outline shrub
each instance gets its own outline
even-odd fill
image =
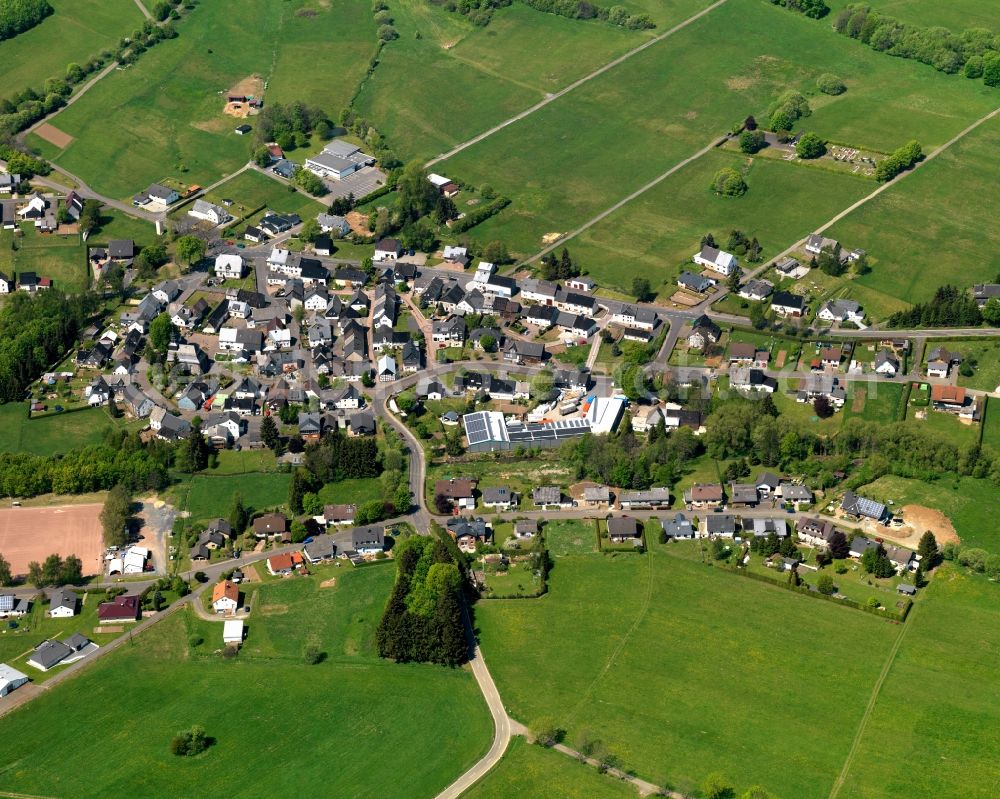
[[[388,24],[379,26],[377,33],[379,40],[386,42],[391,41],[398,38],[398,33],[394,27]]]
[[[803,135],[796,144],[796,152],[799,157],[803,159],[814,159],[823,156],[826,152],[826,142],[815,133],[810,132]]]
[[[764,133],[756,129],[754,130],[746,130],[740,135],[739,143],[741,151],[747,154],[755,154],[765,147],[766,143]]]
[[[748,186],[740,173],[736,170],[732,168],[725,168],[720,170],[715,174],[712,185],[712,189],[716,194],[733,197],[741,196],[747,192]]]
[[[171,743],[171,750],[174,755],[181,756],[192,756],[197,755],[205,751],[211,744],[211,740],[206,736],[203,728],[199,725],[195,725],[189,730],[183,731],[177,734],[173,739]]]
[[[840,95],[846,91],[846,87],[842,80],[836,76],[830,73],[824,73],[817,78],[817,86],[821,92],[830,95]]]

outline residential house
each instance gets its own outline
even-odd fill
[[[0,597],[0,618],[19,618],[25,616],[30,612],[32,603],[30,599],[24,598],[19,598],[12,594],[2,594]]]
[[[187,214],[193,218],[208,222],[214,226],[221,225],[229,221],[233,218],[224,208],[213,204],[203,199],[197,199]]]
[[[466,324],[464,319],[459,316],[451,316],[446,319],[440,321],[436,320],[432,322],[432,339],[434,342],[441,343],[451,346],[460,346],[464,343],[466,332]]]
[[[915,570],[918,565],[918,559],[916,555],[912,550],[902,547],[890,544],[885,547],[886,556],[900,574],[911,570]]]
[[[217,614],[228,614],[235,613],[239,606],[239,588],[232,580],[225,579],[216,584],[213,589],[212,598],[212,604],[213,608]]]
[[[541,486],[533,488],[532,493],[532,501],[535,506],[540,508],[555,507],[562,509],[567,509],[575,506],[573,500],[563,495],[561,489],[557,486]]]
[[[598,309],[598,304],[595,298],[587,295],[570,292],[560,291],[555,298],[555,306],[560,310],[568,313],[593,317],[596,313]]]
[[[592,291],[596,288],[596,282],[592,279],[586,276],[578,276],[565,279],[565,287],[570,290],[586,292],[588,293]]]
[[[703,293],[709,290],[712,286],[716,285],[716,281],[708,277],[685,270],[680,275],[677,281],[677,285],[681,287],[697,293]]]
[[[545,360],[546,350],[544,344],[540,342],[531,342],[513,338],[508,338],[505,343],[503,351],[504,361],[520,364],[529,364],[536,365],[541,363]]]
[[[475,509],[475,493],[476,483],[475,479],[457,478],[452,478],[448,480],[440,480],[435,483],[435,496],[441,496],[452,502],[454,506],[460,509]]]
[[[654,487],[646,490],[623,491],[618,499],[622,510],[662,509],[670,506],[671,496],[669,489],[665,487]]]
[[[303,554],[306,560],[312,564],[331,561],[336,558],[337,550],[335,539],[329,535],[324,533],[313,537],[308,543],[303,546]]]
[[[52,618],[69,618],[76,615],[79,601],[79,597],[74,591],[67,587],[52,589],[49,595],[50,603],[47,615]]]
[[[353,528],[350,532],[350,545],[352,550],[362,555],[375,555],[385,549],[385,528],[378,525],[369,525],[367,526]]]
[[[446,245],[443,250],[442,256],[445,263],[453,266],[457,266],[463,269],[467,267],[470,261],[466,247]]]
[[[141,611],[140,599],[138,595],[121,595],[111,600],[100,603],[98,607],[98,624],[107,624],[138,621]]]
[[[560,291],[559,285],[553,282],[532,278],[527,278],[521,282],[521,296],[523,300],[538,303],[542,305],[551,306],[555,305],[556,298]]]
[[[288,521],[285,516],[279,513],[273,512],[261,516],[254,520],[252,524],[252,528],[255,535],[258,539],[265,539],[284,538],[288,532]]]
[[[286,576],[290,575],[295,571],[296,565],[291,553],[281,553],[267,558],[266,563],[268,573],[273,576]]]
[[[352,436],[370,436],[375,434],[375,416],[370,412],[364,411],[353,414],[349,420],[349,431]]]
[[[767,376],[761,369],[745,367],[732,367],[729,373],[730,387],[741,392],[754,392],[772,394],[778,389],[777,379]]]
[[[800,519],[796,526],[798,536],[803,542],[812,546],[828,548],[834,534],[837,530],[832,521],[815,518]]]
[[[382,355],[378,360],[376,368],[376,378],[377,382],[395,382],[397,375],[397,365],[394,357],[387,355]]]
[[[402,252],[402,248],[399,241],[393,238],[384,238],[376,243],[372,260],[375,262],[394,261],[399,258]]]
[[[846,390],[839,377],[827,374],[813,374],[801,379],[796,396],[796,401],[801,403],[812,402],[818,397],[822,396],[826,398],[834,408],[842,408],[846,402]]]
[[[131,415],[137,419],[147,417],[154,407],[153,401],[137,386],[132,384],[128,384],[123,389],[121,393],[121,397]]]
[[[743,530],[757,538],[762,538],[767,537],[773,534],[779,538],[784,538],[788,536],[788,527],[785,519],[778,517],[767,518],[754,516],[756,517],[743,517],[742,522]]]
[[[613,543],[623,543],[631,541],[638,545],[641,543],[642,530],[638,522],[635,518],[627,517],[614,517],[607,520],[607,530],[609,540]]]
[[[517,506],[517,495],[506,486],[496,487],[487,488],[482,491],[482,503],[485,507],[493,509],[497,511],[507,511],[511,510]]]
[[[0,194],[8,195],[17,192],[21,182],[21,178],[20,174],[14,174],[3,172],[0,175]]]
[[[805,301],[803,296],[783,291],[778,291],[773,294],[771,304],[771,309],[777,314],[784,317],[803,317],[805,310]]]
[[[861,323],[864,319],[864,313],[860,304],[855,301],[846,299],[832,299],[824,302],[817,313],[817,318],[826,321]]]
[[[354,525],[357,508],[356,504],[331,504],[324,506],[323,517],[327,525]]]
[[[689,540],[695,538],[695,531],[691,521],[682,513],[678,512],[672,519],[665,519],[661,521],[661,526],[664,533],[669,540]]]
[[[840,245],[837,240],[823,236],[819,234],[812,234],[806,239],[805,250],[810,253],[816,255],[820,254],[824,250],[832,251],[837,249]]]
[[[873,370],[878,374],[889,377],[894,377],[898,374],[900,367],[900,362],[892,352],[883,348],[876,355],[873,365]]]
[[[733,538],[736,534],[738,527],[737,518],[733,515],[712,513],[705,516],[702,523],[702,536]]]
[[[518,539],[530,539],[536,537],[539,531],[538,519],[520,519],[514,522],[514,536]]]
[[[779,487],[778,496],[783,502],[789,502],[796,506],[811,504],[813,500],[813,496],[812,491],[805,485],[785,483]]]
[[[350,231],[350,226],[346,219],[342,216],[324,213],[320,213],[316,217],[317,222],[324,233],[331,233],[338,237],[346,236]]]
[[[961,420],[968,422],[979,421],[981,406],[968,395],[965,388],[951,385],[933,385],[931,389],[931,403],[933,408],[938,411],[942,411],[958,415]]]
[[[861,519],[870,519],[880,523],[885,523],[890,517],[885,505],[876,501],[858,495],[848,489],[844,495],[840,507],[845,516]]]
[[[981,284],[975,284],[973,288],[973,297],[978,307],[983,308],[991,298],[1000,300],[1000,283],[994,283],[988,284],[985,283]]]
[[[164,209],[179,200],[180,196],[177,191],[153,182],[145,191],[138,194],[133,197],[133,205],[137,206],[146,206],[160,209]]]
[[[411,339],[405,342],[402,349],[401,358],[404,373],[414,373],[422,369],[424,364],[423,357],[423,353],[419,345]]]
[[[716,248],[707,245],[703,245],[701,250],[693,255],[692,259],[694,263],[705,267],[728,277],[738,266],[738,260],[734,255]]]
[[[720,327],[705,315],[701,315],[692,322],[692,328],[687,340],[689,348],[697,350],[704,349],[705,345],[717,343],[721,339],[722,332]]]
[[[216,257],[214,265],[214,272],[217,277],[223,279],[239,279],[243,277],[244,271],[244,266],[242,257],[234,254],[221,254]]]
[[[584,489],[583,500],[586,507],[596,508],[603,507],[609,507],[611,502],[611,494],[610,489],[606,486],[601,485],[597,486],[586,486]]]
[[[649,331],[653,331],[658,323],[658,317],[654,310],[647,307],[628,304],[622,304],[611,316],[611,320],[626,327]]]
[[[724,499],[724,493],[721,485],[717,484],[696,484],[684,492],[684,502],[691,508],[703,509],[704,508],[718,508],[722,506]]]
[[[856,535],[850,543],[849,555],[852,557],[860,559],[867,550],[879,548],[880,544],[876,541],[870,539],[864,536]]]
[[[762,301],[772,294],[774,288],[773,284],[766,280],[760,279],[751,279],[741,286],[738,292],[738,296],[742,298],[754,301]]]
[[[486,544],[492,540],[493,532],[488,522],[480,518],[471,519],[459,518],[449,519],[446,525],[446,530],[455,540],[461,551],[471,553],[475,552],[479,542]]]
[[[36,646],[33,652],[26,661],[28,665],[45,672],[74,655],[74,650],[64,642],[55,640],[45,640]]]

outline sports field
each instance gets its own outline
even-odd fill
[[[0,89],[0,97],[9,98],[28,87],[40,91],[47,78],[65,78],[67,64],[78,63],[82,65],[105,49],[113,49],[119,38],[139,28],[144,18],[134,0],[49,0],[54,12],[38,25],[0,44],[0,60],[3,64],[3,85]]]
[[[82,504],[65,506],[0,509],[0,552],[10,562],[12,574],[26,575],[30,561],[42,562],[49,555],[55,553],[63,557],[75,555],[81,559],[85,574],[97,573],[97,563],[103,552],[102,526],[99,517],[103,504]]]
[[[394,568],[326,569],[336,574],[336,587],[318,588],[322,576],[291,579],[260,587],[271,613],[250,613],[244,654],[232,660],[220,657],[222,626],[180,613],[158,624],[121,649],[2,721],[8,744],[0,760],[5,791],[82,799],[225,794],[236,797],[315,795],[425,799],[441,790],[485,751],[493,734],[488,712],[469,670],[383,662],[373,652],[373,633],[394,577]],[[172,736],[199,723],[216,743],[196,759],[170,755]],[[316,643],[326,655],[317,665],[304,665],[302,651],[306,643]],[[46,752],[60,751],[59,768],[51,768]]]
[[[735,153],[713,150],[568,243],[575,261],[602,285],[629,292],[633,276],[646,276],[665,298],[676,290],[676,278],[683,269],[691,269],[690,259],[704,234],[712,232],[723,245],[731,229],[738,229],[761,242],[765,260],[774,256],[846,207],[875,188],[871,181],[843,174],[805,168],[782,161],[755,158],[745,175],[751,190],[741,198],[717,197],[709,188],[716,170],[728,167],[746,169],[749,161]]]
[[[222,113],[224,98],[219,94],[250,74],[261,74],[268,83],[264,102],[307,100],[321,104],[334,119],[351,95],[375,42],[370,10],[348,0],[320,4],[309,17],[296,16],[307,4],[302,0],[277,4],[259,0],[220,0],[199,5],[179,23],[179,38],[163,42],[142,55],[137,64],[106,77],[83,98],[50,121],[75,140],[62,152],[32,136],[29,141],[103,194],[123,198],[166,176],[205,186],[234,171],[248,160],[250,141],[233,133],[234,119]],[[332,37],[335,45],[324,48],[321,69],[309,54]]]
[[[552,572],[545,600],[481,604],[476,610],[485,654],[511,715],[529,725],[547,717],[566,729],[570,743],[588,732],[642,778],[690,793],[709,772],[722,771],[742,790],[758,782],[779,796],[824,796],[844,761],[873,685],[899,629],[869,615],[804,597],[671,556],[656,544],[648,555],[613,558],[595,554],[559,558]]]
[[[680,32],[444,163],[439,170],[479,184],[488,183],[517,200],[503,213],[476,229],[482,240],[504,238],[513,249],[524,254],[537,250],[545,233],[569,231],[711,142],[748,114],[762,116],[773,99],[789,88],[809,94],[815,113],[802,125],[827,137],[887,151],[914,136],[930,147],[939,144],[996,106],[992,93],[970,81],[924,69],[919,64],[887,57],[832,31],[828,25],[756,0],[730,0]],[[823,72],[837,73],[848,84],[848,92],[835,98],[817,94],[814,79]],[[705,41],[734,42],[705,55]]]
[[[965,288],[976,282],[992,281],[1000,270],[1000,233],[995,222],[1000,206],[994,189],[1000,174],[995,154],[1000,144],[1000,118],[992,119],[918,171],[836,224],[828,233],[848,246],[865,248],[872,259],[873,271],[855,282],[861,286],[910,303],[929,300],[938,286],[948,282]]]

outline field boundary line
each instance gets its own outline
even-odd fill
[[[729,138],[728,134],[715,140],[695,153],[675,164],[666,171],[651,180],[597,215],[545,247],[533,255],[519,262],[518,266],[526,265],[538,260],[547,254],[563,246],[569,241],[606,218],[651,189],[681,169],[702,157],[719,146]]]
[[[864,713],[860,721],[845,762],[832,787],[828,799],[836,799],[845,781],[861,743],[868,722],[874,710],[883,685],[894,663],[903,640],[908,630],[913,625],[913,617],[918,607],[914,604],[905,623],[900,624],[902,628],[892,647],[874,686]]]
[[[642,607],[631,625],[610,655],[599,673],[583,693],[579,702],[568,715],[566,719],[571,719],[588,700],[599,682],[604,678],[647,613],[651,604],[653,592],[654,570],[652,551],[647,548],[646,555],[649,570],[646,594]]]
[[[599,67],[592,72],[574,81],[556,92],[548,94],[540,101],[527,109],[503,121],[489,129],[426,162],[424,167],[429,168],[484,140],[503,129],[525,118],[584,84],[610,70],[634,56],[673,35],[728,1],[729,0],[718,0],[661,34],[654,37]]]

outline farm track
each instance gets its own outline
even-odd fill
[[[556,92],[549,94],[542,100],[525,110],[501,122],[484,132],[468,140],[457,145],[450,150],[426,162],[425,167],[429,168],[488,138],[503,129],[527,117],[597,77],[680,31],[718,7],[725,4],[728,0],[718,0],[714,3],[659,35],[649,40],[607,63]]]

